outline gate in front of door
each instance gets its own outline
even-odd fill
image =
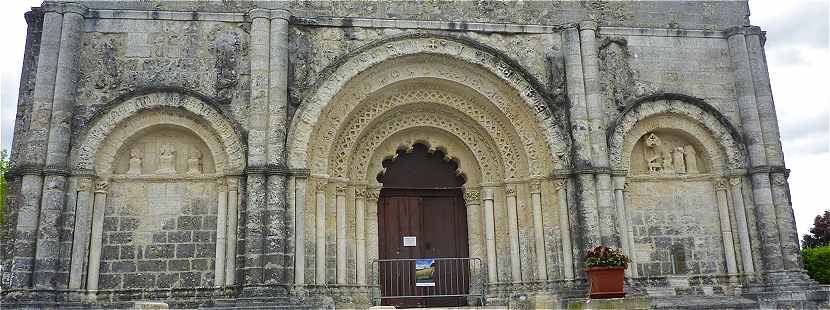
[[[385,172],[379,180],[383,185],[378,203],[379,237],[379,261],[378,267],[381,296],[383,305],[392,305],[400,307],[447,306],[465,306],[468,300],[463,297],[437,297],[448,295],[466,295],[469,291],[470,266],[468,259],[450,260],[441,258],[468,258],[468,246],[466,212],[462,197],[463,177],[456,174],[457,164],[445,160],[440,151],[430,152],[424,145],[416,144],[412,149],[401,154],[393,160],[384,162]]]

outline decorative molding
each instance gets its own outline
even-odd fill
[[[463,198],[465,201],[466,205],[476,205],[481,204],[481,194],[480,190],[476,189],[465,189],[463,194]]]

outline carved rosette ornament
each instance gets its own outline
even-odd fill
[[[107,181],[97,181],[95,185],[95,192],[98,193],[106,193],[109,185]]]
[[[481,193],[479,190],[475,189],[465,189],[463,196],[463,198],[465,201],[466,205],[475,205],[480,204],[481,198]]]
[[[378,189],[369,189],[367,190],[366,191],[366,196],[367,200],[372,200],[377,201],[379,198],[380,190]]]

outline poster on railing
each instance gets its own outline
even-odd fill
[[[415,265],[415,271],[416,287],[434,287],[435,285],[434,277],[435,271],[435,259],[417,259]]]

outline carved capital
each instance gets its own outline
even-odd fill
[[[345,192],[347,187],[346,185],[341,183],[337,183],[336,185],[335,183],[335,190],[337,195],[345,195]]]
[[[727,180],[722,178],[719,178],[714,180],[714,189],[717,191],[723,191],[727,190],[728,184]]]
[[[513,185],[509,185],[505,187],[505,194],[507,197],[516,196],[516,187]]]
[[[86,178],[80,178],[78,181],[78,191],[87,192],[91,191],[92,189],[92,178],[88,178],[84,177]]]
[[[366,199],[368,200],[377,201],[379,198],[380,190],[378,189],[367,189],[366,192]]]
[[[479,190],[475,189],[465,189],[464,192],[463,197],[467,205],[473,205],[480,204],[481,198],[481,193]]]
[[[105,193],[108,191],[109,183],[106,181],[97,181],[95,185],[95,192],[98,193]]]
[[[324,192],[327,190],[328,186],[328,182],[325,180],[320,180],[316,182],[316,186],[315,187],[317,192]]]
[[[623,184],[622,188],[623,192],[630,192],[631,187],[630,186],[630,182],[626,181]]]
[[[531,182],[529,186],[531,195],[532,194],[541,194],[541,183],[539,182]]]
[[[566,190],[567,190],[567,179],[557,179],[553,181],[554,187],[557,191]]]
[[[237,179],[237,178],[232,177],[227,179],[227,187],[229,191],[234,191],[238,190],[239,182]]]
[[[363,188],[357,187],[359,188],[355,188],[355,197],[358,198],[365,198],[366,196],[366,192],[367,192],[365,188]]]
[[[772,184],[778,186],[782,186],[786,184],[787,182],[787,180],[784,174],[778,173],[774,173],[772,176]]]
[[[733,187],[736,186],[740,186],[742,182],[742,177],[734,177],[730,179],[729,182]]]

